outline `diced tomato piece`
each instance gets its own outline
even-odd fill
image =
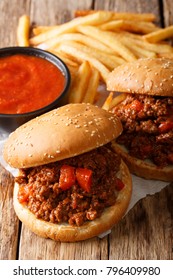
[[[84,168],[77,168],[76,171],[76,178],[81,188],[87,192],[90,192],[92,179],[92,171],[90,169]]]
[[[133,109],[138,112],[142,110],[143,110],[143,105],[140,101],[136,100],[135,100],[130,104],[130,108]]]
[[[116,178],[116,189],[119,191],[123,189],[124,187],[124,183],[122,182],[123,181],[118,178]]]
[[[30,187],[32,186],[27,185],[23,185],[21,186],[20,186],[18,194],[18,199],[20,203],[22,203],[27,202],[30,194]]]
[[[159,125],[159,132],[161,133],[165,133],[171,130],[172,128],[173,130],[173,121],[168,119],[167,121],[163,122]]]
[[[59,187],[60,188],[64,190],[66,190],[73,186],[74,185],[76,180],[75,175],[75,168],[71,166],[67,165],[63,165],[60,169]]]

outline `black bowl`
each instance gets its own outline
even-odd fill
[[[13,131],[18,127],[31,119],[36,117],[53,109],[63,105],[64,103],[65,97],[70,85],[70,73],[67,66],[66,65],[60,58],[51,53],[50,52],[35,48],[29,47],[10,47],[6,48],[1,48],[0,51],[0,58],[17,54],[22,54],[30,56],[35,56],[43,58],[54,64],[63,74],[65,78],[65,85],[63,90],[61,93],[53,102],[46,106],[37,110],[25,113],[19,114],[4,114],[0,113],[0,129],[1,131],[9,133]]]

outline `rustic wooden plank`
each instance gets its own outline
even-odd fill
[[[92,7],[92,0],[85,0],[81,1],[79,0],[75,1],[71,0],[70,1],[66,0],[60,0],[56,1],[52,0],[41,0],[39,1],[35,0],[31,0],[31,6],[30,13],[31,19],[39,25],[48,25],[66,22],[72,18],[73,18],[74,12],[77,9],[91,9]]]
[[[102,9],[115,11],[122,12],[129,12],[148,13],[154,13],[156,16],[156,22],[160,23],[160,15],[159,4],[159,0],[155,0],[137,1],[139,0],[130,1],[122,0],[124,1],[117,0],[111,1],[113,0],[106,0],[108,1],[100,0],[95,0],[94,9],[98,9],[96,10]]]
[[[12,46],[16,45],[16,29],[19,16],[20,16],[24,13],[28,13],[29,12],[30,4],[30,0],[19,0],[21,1],[15,0],[11,1],[5,0],[1,0],[0,3],[0,9],[1,13],[0,20],[0,39],[1,37],[0,43],[0,47],[5,47]]]
[[[123,221],[114,228],[110,237],[110,242],[109,259],[159,259],[171,260],[173,257],[173,248],[172,244],[173,234],[172,220],[173,214],[173,184],[168,186],[159,193],[149,196],[137,203],[137,204],[130,212],[128,216],[123,219]]]
[[[52,259],[57,260],[59,259],[64,260],[91,260],[108,259],[108,252],[107,247],[108,249],[107,237],[103,238],[104,239],[94,238],[81,242],[71,243],[67,243],[55,242],[49,239],[41,238],[32,233],[24,226],[22,226],[21,241],[19,251],[19,259],[26,260],[33,259],[45,260],[43,259],[50,260]]]
[[[172,25],[173,23],[173,1],[171,0],[165,0],[161,1],[163,2],[163,9],[164,21],[164,25],[167,26]]]
[[[3,260],[11,260],[16,259],[17,250],[18,238],[18,233],[19,223],[14,211],[13,206],[13,177],[7,172],[2,168],[0,168],[0,259]]]

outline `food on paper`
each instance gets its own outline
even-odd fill
[[[14,208],[20,220],[34,232],[43,237],[48,237],[57,241],[72,242],[87,239],[98,235],[112,228],[122,218],[126,211],[131,198],[132,186],[131,176],[126,165],[112,148],[111,141],[119,136],[122,131],[122,125],[118,118],[112,113],[90,104],[79,104],[69,104],[49,112],[27,123],[19,128],[10,136],[5,145],[4,152],[4,157],[8,164],[19,169],[19,174],[16,180],[14,191]]]

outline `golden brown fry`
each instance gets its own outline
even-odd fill
[[[92,69],[91,76],[89,80],[88,86],[83,99],[82,102],[87,103],[95,104],[94,103],[97,93],[97,89],[99,84],[99,75],[100,75],[97,69],[93,68]]]
[[[140,22],[141,21],[151,22],[155,21],[156,18],[154,14],[152,13],[127,13],[129,12],[122,13],[114,12],[112,16],[113,21],[115,19],[117,20],[118,19],[131,20]]]
[[[125,100],[125,99],[127,95],[126,93],[122,93],[117,95],[111,100],[110,106],[109,104],[110,109],[111,109],[116,106],[124,100]]]
[[[157,27],[157,26],[150,22],[136,21],[124,20],[122,26],[120,27],[123,31],[124,30],[136,33],[145,34],[161,29]]]
[[[107,76],[110,72],[108,68],[103,65],[99,60],[92,56],[72,46],[64,44],[62,44],[61,46],[60,44],[59,50],[60,50],[68,54],[68,55],[73,57],[80,62],[85,61],[89,61],[93,67],[95,67],[100,73],[100,75],[104,82],[106,82],[107,78]]]
[[[82,33],[88,36],[94,37],[96,39],[108,46],[121,56],[121,57],[127,61],[132,61],[136,60],[136,58],[134,54],[124,45],[120,42],[117,39],[112,33],[104,31],[101,31],[99,28],[91,26],[80,26],[76,29]]]
[[[122,41],[126,46],[128,46],[131,51],[139,58],[150,57],[157,57],[156,52],[149,50],[146,49],[142,47],[137,45],[132,39],[125,36],[121,36],[121,33],[117,35],[117,36],[121,42]]]
[[[138,34],[133,34],[129,32],[124,32],[120,34],[123,36],[127,36],[125,37],[131,38],[131,43],[133,43],[137,45],[142,48],[147,49],[145,50],[152,51],[158,53],[172,53],[173,49],[169,44],[165,42],[159,43],[150,43],[143,39],[143,36],[137,35]]]
[[[84,61],[80,66],[78,71],[73,81],[70,89],[68,95],[68,99],[69,103],[78,103],[82,102],[83,99],[86,91],[91,73],[91,68],[89,63],[87,62],[89,61]]]
[[[154,14],[152,13],[135,13],[123,12],[125,13],[119,12],[115,12],[111,11],[112,15],[112,19],[119,20],[123,19],[128,20],[143,21],[152,22],[156,20],[156,18]],[[76,10],[74,15],[76,16],[74,17],[79,17],[84,16],[98,12],[95,10]],[[110,13],[110,11],[107,11],[107,13]]]
[[[113,31],[117,31],[118,29],[120,30],[124,30],[136,33],[145,34],[158,30],[160,29],[154,24],[150,22],[137,21],[129,20],[113,20],[115,21],[110,21],[99,26],[102,30]]]
[[[77,61],[72,60],[71,57],[68,56],[64,53],[56,49],[49,49],[48,51],[54,54],[64,61],[67,65],[67,66],[78,67],[79,67],[79,63],[77,63]]]
[[[33,45],[37,45],[49,39],[64,33],[74,32],[79,25],[97,25],[107,21],[111,18],[111,13],[101,12],[96,12],[98,13],[91,14],[84,17],[82,17],[76,18],[53,29],[40,34],[31,38],[30,40],[30,44]]]
[[[86,53],[87,54],[94,57],[100,61],[102,63],[108,68],[111,70],[112,70],[119,65],[120,65],[125,62],[123,59],[115,55],[106,54],[100,50],[89,47],[86,46],[77,42],[72,41],[68,41],[68,43],[64,42],[64,43],[69,45],[70,46],[74,47],[79,50]]]
[[[110,106],[112,102],[113,96],[113,92],[110,92],[103,105],[102,104],[102,109],[109,111],[110,110]]]
[[[74,13],[74,17],[80,17],[84,16],[98,12],[97,10],[76,10]]]
[[[89,37],[85,35],[77,33],[65,33],[67,34],[62,34],[44,42],[41,44],[36,46],[38,47],[46,50],[51,48],[51,49],[55,48],[61,43],[65,41],[76,41],[81,43],[89,47],[91,47],[95,49],[97,49],[108,54],[115,54],[115,52],[109,48],[109,47],[97,40],[91,37]]]
[[[153,32],[143,36],[144,39],[151,43],[156,43],[166,39],[168,39],[172,37],[173,37],[173,25],[170,26],[162,29],[157,30]]]
[[[17,31],[17,42],[18,46],[27,46],[25,47],[29,46],[29,38],[30,24],[30,20],[29,16],[25,15],[24,15],[20,17],[18,22]]]
[[[32,32],[35,36],[48,31],[54,29],[58,27],[58,25],[54,26],[37,26],[32,29]]]
[[[107,31],[111,30],[115,31],[120,28],[121,28],[121,27],[123,24],[123,20],[116,20],[112,21],[109,21],[101,25],[99,25],[99,28],[105,31]]]

